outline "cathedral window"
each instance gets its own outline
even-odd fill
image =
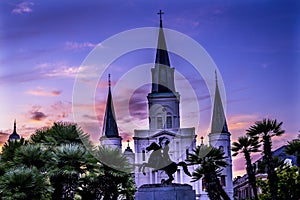
[[[227,176],[223,175],[222,175],[220,179],[220,182],[221,186],[226,186],[226,181],[225,177]]]
[[[171,116],[167,116],[167,126],[168,130],[170,128],[172,128],[172,117]]]
[[[163,127],[162,117],[157,117],[157,127],[158,129],[162,129]]]
[[[189,149],[187,147],[186,152],[186,159],[188,159],[189,153]]]
[[[145,161],[145,150],[142,150],[142,161]]]
[[[206,183],[204,178],[202,178],[202,191],[206,191],[207,190],[206,187]]]

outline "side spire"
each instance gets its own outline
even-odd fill
[[[228,129],[225,115],[221,98],[220,91],[219,93],[218,80],[217,73],[215,70],[215,77],[216,85],[214,103],[213,114],[212,118],[211,133],[228,133]]]
[[[111,91],[111,86],[110,73],[108,76],[108,85],[109,87],[107,101],[106,105],[106,109],[103,124],[103,133],[102,131],[103,136],[105,136],[109,138],[112,137],[119,137],[118,129],[117,125],[116,120],[113,103]]]
[[[19,140],[21,137],[20,136],[16,131],[16,118],[14,121],[13,131],[10,135],[8,140],[11,141],[15,140]]]

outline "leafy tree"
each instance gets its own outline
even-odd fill
[[[51,152],[43,147],[42,145],[36,144],[30,144],[28,145],[22,146],[16,150],[15,155],[13,161],[15,166],[16,165],[24,165],[28,167],[35,167],[42,172],[44,172],[51,167],[51,165],[53,157]]]
[[[265,119],[261,120],[263,121],[258,121],[252,126],[247,130],[247,134],[252,137],[256,136],[260,136],[263,143],[263,160],[266,165],[269,182],[270,191],[272,200],[276,200],[277,199],[278,189],[278,178],[275,169],[276,165],[273,159],[272,154],[272,142],[271,138],[275,136],[279,136],[283,134],[285,131],[281,129],[282,122],[278,123],[277,124],[277,120]]]
[[[297,164],[299,173],[300,173],[300,135],[298,135],[298,139],[293,140],[289,142],[288,141],[288,145],[286,149],[285,150],[285,151],[287,154],[296,156],[297,160]]]
[[[89,165],[89,158],[87,150],[81,145],[75,144],[65,144],[56,148],[53,155],[54,157],[54,163],[56,166],[51,172],[51,181],[55,189],[53,196],[53,199],[74,199],[76,190],[77,190],[80,175],[87,172],[87,165]]]
[[[192,181],[197,181],[204,178],[209,198],[216,200],[221,200],[221,198],[225,200],[229,200],[230,199],[222,187],[220,183],[219,179],[221,175],[222,168],[226,167],[229,164],[225,161],[226,157],[224,156],[224,152],[219,149],[210,146],[202,145],[196,147],[193,152],[188,155],[188,159],[186,161],[191,164],[199,165],[192,174]]]
[[[255,170],[253,167],[251,160],[251,153],[254,153],[259,151],[259,149],[260,145],[258,141],[258,137],[252,137],[252,138],[245,136],[243,136],[238,138],[238,141],[233,143],[232,151],[236,153],[233,154],[233,156],[237,156],[239,153],[243,153],[246,161],[246,169],[248,177],[249,183],[251,186],[254,194],[255,200],[258,200],[257,188],[256,183]]]
[[[83,144],[83,140],[85,145],[89,145],[90,148],[92,146],[89,140],[89,135],[84,133],[81,128],[78,127],[77,124],[66,122],[55,122],[52,127],[47,127],[36,130],[36,131],[30,138],[31,142],[36,143],[42,143],[47,145],[58,146],[62,144],[71,144],[69,143]]]
[[[133,199],[134,194],[135,190],[134,182],[130,173],[132,169],[129,163],[127,158],[123,155],[119,149],[115,148],[111,148],[103,146],[100,146],[95,152],[95,156],[101,163],[101,167],[102,175],[98,176],[99,187],[103,195],[104,200],[117,199],[119,195],[124,199]]]
[[[297,171],[297,167],[293,167],[288,165],[283,165],[283,166],[277,168],[278,180],[278,199],[291,200],[299,200],[300,198],[300,176],[298,172]],[[259,179],[258,181],[258,185],[262,191],[259,195],[259,199],[262,200],[270,200],[271,198],[269,183],[270,180],[265,180]]]
[[[0,177],[0,192],[2,199],[13,200],[32,200],[49,199],[52,191],[52,188],[50,184],[48,179],[35,168],[36,167],[29,168],[22,166],[23,167],[18,167],[8,170],[4,175]]]
[[[13,161],[15,153],[16,150],[22,146],[26,145],[29,142],[22,138],[20,140],[16,140],[8,141],[3,145],[2,150],[1,161],[4,162]]]

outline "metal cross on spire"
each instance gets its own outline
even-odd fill
[[[163,13],[161,9],[157,14],[160,15],[160,20],[162,20],[162,16],[164,13],[164,11]]]

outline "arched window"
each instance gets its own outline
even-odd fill
[[[163,128],[163,124],[162,117],[157,117],[157,127],[158,129],[162,129]]]
[[[145,150],[142,150],[142,161],[145,161]]]
[[[172,128],[172,116],[167,116],[167,120],[166,118],[167,122],[165,123],[167,123],[167,127],[168,129]]]
[[[221,175],[220,182],[221,186],[226,186],[226,176],[225,175]]]

